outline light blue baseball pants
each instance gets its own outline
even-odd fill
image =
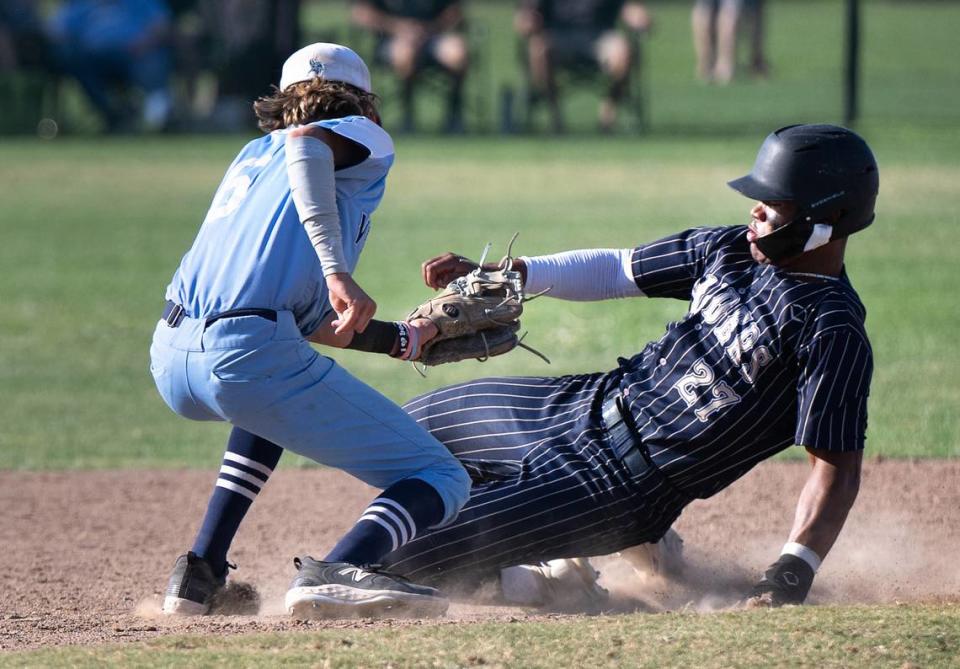
[[[291,311],[277,312],[277,322],[256,316],[226,317],[206,326],[203,320],[184,318],[176,328],[160,320],[151,345],[151,369],[160,394],[173,411],[184,417],[202,421],[225,421],[324,465],[339,468],[374,487],[384,489],[404,478],[419,478],[434,487],[445,502],[443,525],[453,520],[469,496],[470,478],[458,460],[439,442],[394,403],[312,348],[299,332]]]

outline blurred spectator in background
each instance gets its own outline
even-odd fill
[[[103,120],[108,131],[125,130],[130,120],[130,113],[122,99],[113,92],[116,87],[143,91],[142,118],[146,129],[157,130],[165,128],[170,118],[172,103],[169,85],[172,63],[170,44],[171,25],[169,8],[163,0],[66,0],[59,8],[52,19],[50,32],[61,68],[76,78]]]
[[[692,12],[692,30],[697,63],[696,68],[697,75],[703,82],[725,84],[732,80],[736,72],[738,37],[741,21],[746,21],[750,29],[750,56],[749,65],[751,73],[765,77],[768,67],[764,53],[763,12],[763,0],[696,0]]]
[[[766,77],[769,73],[769,65],[765,53],[765,14],[764,7],[766,0],[745,0],[742,20],[745,24],[749,42],[749,55],[748,66],[751,74],[758,77]]]
[[[588,65],[595,66],[611,80],[607,95],[600,103],[599,124],[602,131],[611,130],[616,120],[618,106],[626,94],[634,56],[630,41],[622,31],[617,30],[617,22],[622,19],[628,29],[639,33],[649,29],[652,19],[643,4],[630,0],[522,0],[515,18],[515,29],[526,41],[527,65],[534,96],[545,98],[549,106],[554,132],[564,131],[564,122],[558,98],[556,75],[558,69]]]
[[[50,69],[52,65],[48,45],[42,23],[35,9],[36,3],[30,0],[0,0],[0,72],[8,72],[19,69]]]
[[[464,15],[461,0],[356,0],[352,7],[352,19],[355,24],[376,33],[379,39],[375,59],[390,66],[402,84],[401,98],[403,107],[402,131],[415,130],[415,109],[414,92],[417,75],[427,66],[438,66],[450,75],[451,83],[447,104],[446,132],[456,133],[463,132],[463,83],[469,64],[468,45],[464,32]]]
[[[252,103],[279,78],[282,65],[287,56],[300,47],[300,0],[196,0],[210,60],[217,81],[217,98],[210,121],[219,130],[237,130],[255,127],[256,121],[252,109]]]

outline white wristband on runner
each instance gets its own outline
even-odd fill
[[[350,273],[343,251],[341,227],[336,201],[336,196],[333,153],[326,143],[313,137],[302,135],[287,138],[285,146],[287,168],[292,197],[300,219],[317,254],[323,268],[324,277],[336,273]]]
[[[806,562],[812,568],[814,572],[817,572],[822,562],[822,561],[815,551],[801,544],[794,542],[789,542],[784,545],[780,556],[789,554],[799,558]]]

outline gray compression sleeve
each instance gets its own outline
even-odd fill
[[[287,137],[285,146],[287,167],[292,196],[300,219],[323,267],[324,276],[336,273],[350,273],[343,253],[341,228],[336,199],[333,153],[328,145],[317,138],[306,136]]]
[[[527,274],[525,289],[527,294],[536,293],[549,288],[548,296],[575,301],[589,301],[640,296],[644,295],[635,283],[631,266],[632,249],[585,249],[548,255],[522,258],[526,266]]]

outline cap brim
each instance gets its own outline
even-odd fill
[[[761,201],[788,201],[793,199],[793,197],[783,192],[772,188],[760,182],[754,178],[752,174],[751,174],[729,181],[728,186],[742,194],[750,198]]]

